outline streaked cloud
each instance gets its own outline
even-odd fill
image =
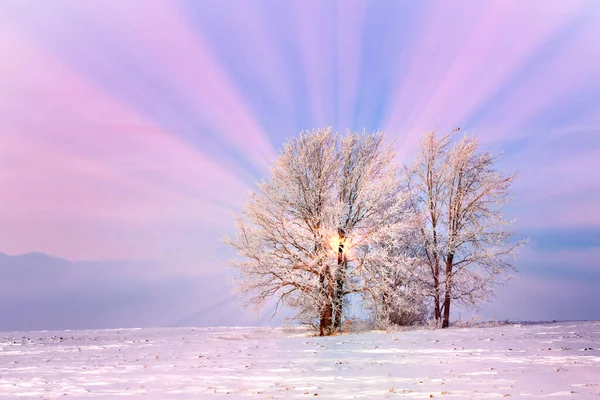
[[[481,148],[504,153],[499,166],[520,173],[514,187],[515,202],[507,211],[519,233],[547,246],[545,251],[536,250],[523,262],[522,275],[539,277],[538,263],[548,263],[547,252],[567,246],[572,249],[553,269],[566,272],[570,256],[582,263],[596,258],[585,236],[600,228],[600,180],[596,171],[600,154],[600,5],[596,2],[551,0],[543,3],[512,1],[407,2],[327,1],[148,1],[142,6],[134,0],[86,1],[52,0],[41,3],[9,0],[0,3],[0,186],[0,251],[12,254],[39,251],[72,260],[153,259],[172,269],[171,275],[220,271],[227,252],[218,239],[232,228],[231,211],[239,211],[258,180],[268,175],[268,168],[286,138],[313,127],[333,125],[335,129],[384,129],[402,148],[403,161],[409,161],[421,133],[429,130],[448,131],[457,127],[480,138]],[[550,294],[557,282],[551,275],[540,281],[540,290]],[[225,293],[206,304],[219,304],[231,294]],[[227,288],[225,275],[210,279]],[[555,232],[575,232],[567,238]]]

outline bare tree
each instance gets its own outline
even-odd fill
[[[405,192],[400,192],[398,201],[390,208],[388,217],[380,222],[380,226],[369,245],[361,247],[357,252],[363,266],[360,277],[364,279],[362,297],[365,308],[370,311],[375,324],[382,329],[392,325],[410,325],[420,322],[426,314],[425,301],[425,295],[421,283],[424,279],[416,279],[420,270],[418,266],[418,259],[412,253],[415,236],[415,216],[413,211],[409,206]]]
[[[504,220],[502,209],[511,199],[508,189],[516,177],[497,170],[494,165],[498,157],[489,152],[477,153],[478,140],[466,136],[453,143],[453,133],[438,138],[433,132],[422,138],[419,156],[411,168],[407,168],[408,184],[412,207],[419,212],[420,218],[419,228],[420,238],[419,248],[414,252],[422,257],[426,280],[421,281],[433,301],[434,317],[444,327],[449,327],[450,309],[452,303],[459,303],[473,307],[486,300],[496,284],[504,282],[515,268],[514,262],[517,250],[524,242],[512,242],[513,233],[510,229],[511,221]]]
[[[237,235],[232,239],[226,239],[226,243],[236,249],[240,257],[231,264],[240,270],[239,287],[248,296],[250,305],[261,306],[269,297],[276,297],[278,306],[282,304],[296,309],[300,320],[318,320],[320,335],[328,335],[341,327],[346,299],[352,293],[363,295],[376,292],[374,286],[382,284],[383,273],[375,274],[375,270],[404,265],[404,254],[392,252],[394,241],[388,239],[385,246],[380,245],[386,236],[396,237],[407,224],[401,217],[399,205],[402,200],[406,211],[406,196],[402,197],[393,147],[384,143],[382,133],[349,133],[341,139],[328,128],[300,134],[300,138],[289,141],[271,171],[271,178],[261,183],[242,214],[237,217]]]
[[[395,226],[384,221],[398,220],[396,212],[401,211],[396,207],[399,203],[401,194],[397,166],[394,161],[397,154],[392,145],[385,146],[383,133],[349,133],[341,139],[340,158],[340,175],[338,181],[339,211],[337,216],[338,244],[338,263],[334,306],[336,313],[334,328],[339,329],[342,321],[344,297],[353,292],[363,292],[368,288],[362,279],[355,279],[354,285],[346,278],[349,273],[355,277],[365,268],[365,257],[361,258],[361,262],[354,258],[349,265],[348,254],[353,248],[364,252],[369,250],[372,243],[375,243],[378,234],[383,231],[399,233],[394,231]]]
[[[238,281],[240,290],[249,296],[249,304],[259,308],[271,297],[277,297],[277,308],[282,304],[298,309],[300,317],[319,315],[322,334],[326,334],[325,328],[331,326],[333,315],[333,284],[330,255],[331,251],[327,245],[330,232],[332,214],[335,206],[333,202],[338,169],[338,155],[336,149],[336,136],[328,129],[301,134],[298,140],[289,141],[271,171],[270,180],[261,182],[258,186],[258,192],[252,195],[245,211],[236,217],[237,235],[232,239],[226,238],[225,242],[237,250],[240,259],[232,261],[232,265],[240,270],[241,276]]]

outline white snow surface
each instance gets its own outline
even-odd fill
[[[479,328],[453,328],[445,330],[419,330],[349,334],[323,338],[315,337],[304,331],[277,328],[176,328],[46,332],[20,332],[0,333],[0,399],[31,398],[114,398],[122,396],[149,399],[209,399],[217,397],[240,398],[248,397],[269,398],[379,399],[384,398],[542,398],[597,398],[600,394],[600,322],[567,322],[549,324],[513,325]]]

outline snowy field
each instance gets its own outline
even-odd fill
[[[531,325],[512,325],[483,328],[408,331],[388,333],[374,332],[323,338],[313,337],[299,331],[257,328],[194,328],[44,332],[22,332],[0,333],[0,398],[113,398],[117,396],[153,399],[208,399],[216,397],[301,398],[416,398],[564,398],[595,398],[600,395],[600,321]]]

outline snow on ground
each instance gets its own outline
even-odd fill
[[[0,333],[0,398],[113,398],[117,396],[152,399],[208,399],[216,397],[303,398],[424,398],[492,398],[507,397],[594,398],[600,395],[600,322],[569,322],[563,323],[440,330],[418,330],[392,333],[372,332],[323,338],[313,337],[300,331],[260,328],[192,328]]]

